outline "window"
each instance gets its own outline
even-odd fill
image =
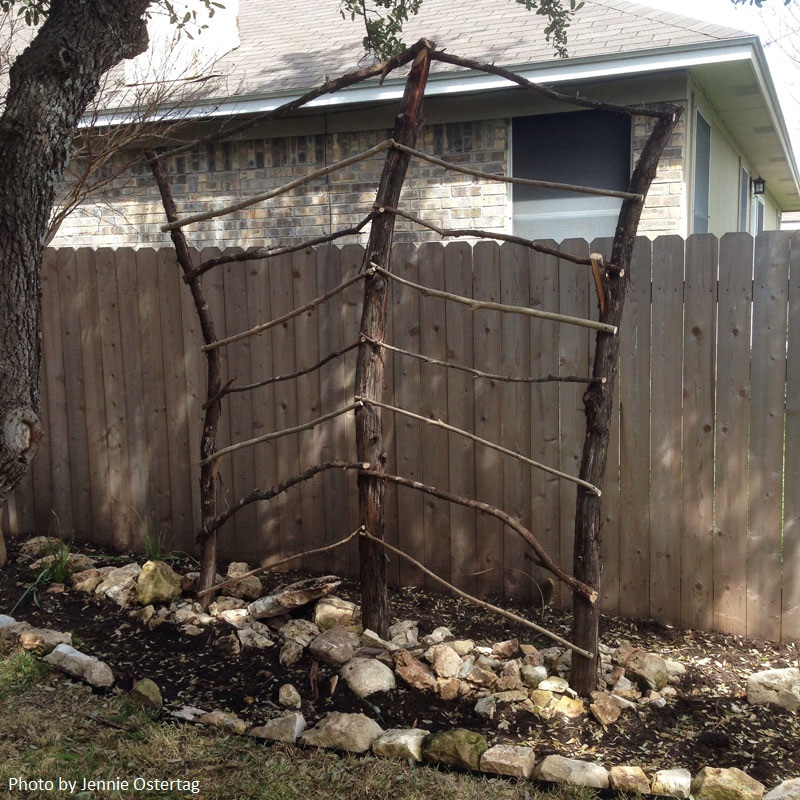
[[[514,176],[616,190],[627,190],[631,173],[631,122],[628,116],[604,111],[585,111],[514,118],[512,136],[512,171]],[[513,190],[513,222],[515,234],[529,238],[548,238],[559,240],[571,237],[591,238],[614,235],[621,199],[579,194],[566,191],[514,185]]]
[[[693,233],[709,233],[710,205],[710,166],[711,144],[711,129],[709,124],[698,111],[696,115],[694,159],[694,216]]]
[[[751,192],[750,175],[746,169],[742,167],[740,171],[739,211],[738,232],[747,232],[750,228],[750,198]]]

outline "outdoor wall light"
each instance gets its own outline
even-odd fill
[[[766,181],[760,176],[751,180],[753,195],[762,195],[765,193],[766,185]]]

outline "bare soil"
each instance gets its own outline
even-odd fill
[[[277,713],[278,688],[292,682],[303,698],[302,712],[310,725],[329,711],[362,712],[376,719],[384,728],[416,726],[434,730],[458,726],[480,731],[492,743],[521,741],[535,748],[539,757],[556,754],[596,761],[606,766],[637,765],[648,771],[682,766],[694,774],[704,766],[738,767],[770,788],[786,778],[800,777],[800,715],[770,706],[750,706],[746,699],[746,677],[760,670],[800,665],[799,643],[779,644],[748,640],[735,636],[678,629],[652,622],[603,618],[600,639],[612,648],[624,641],[683,663],[688,671],[664,709],[649,704],[623,714],[618,722],[604,730],[592,717],[578,721],[544,720],[531,713],[505,711],[489,722],[474,714],[474,702],[446,701],[404,686],[360,701],[342,683],[331,693],[332,669],[316,664],[306,655],[291,669],[279,664],[277,647],[258,651],[246,649],[232,657],[215,644],[228,631],[224,625],[213,626],[199,636],[188,636],[169,623],[149,630],[130,617],[129,611],[69,590],[52,592],[42,586],[19,601],[36,575],[16,561],[18,542],[9,542],[10,567],[0,572],[0,613],[8,613],[17,604],[12,616],[36,626],[72,632],[80,649],[105,661],[114,671],[119,688],[128,689],[136,679],[149,677],[159,685],[168,710],[187,704],[207,709],[224,708],[257,725]],[[552,643],[458,599],[407,586],[392,592],[391,609],[394,620],[416,619],[422,635],[444,624],[458,637],[486,644],[513,638],[544,648]],[[567,636],[571,619],[567,612],[516,607],[509,609]],[[308,574],[296,572],[263,575],[265,591],[273,590]],[[80,548],[100,563],[127,563],[120,556],[84,547]],[[358,602],[358,586],[346,580],[336,594]]]

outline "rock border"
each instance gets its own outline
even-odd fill
[[[130,614],[149,627],[172,622],[189,635],[198,635],[207,624],[224,623],[230,632],[219,637],[218,644],[237,654],[242,647],[271,647],[282,638],[280,662],[291,666],[307,648],[317,660],[337,669],[342,680],[360,697],[394,688],[396,677],[410,686],[437,693],[442,700],[466,695],[476,699],[475,713],[490,720],[502,704],[510,704],[545,717],[591,715],[603,726],[613,725],[622,713],[643,703],[666,704],[685,667],[624,643],[614,650],[600,646],[605,691],[594,692],[589,704],[574,695],[563,676],[569,671],[569,652],[556,647],[543,650],[512,640],[482,647],[469,640],[458,640],[446,627],[419,638],[414,622],[405,621],[392,626],[388,641],[361,627],[358,605],[331,594],[341,582],[334,576],[302,581],[263,598],[252,580],[216,600],[206,613],[197,603],[179,602],[181,593],[191,588],[191,575],[182,578],[161,562],[86,570],[72,576],[74,589],[102,596],[124,607],[150,601]],[[299,709],[299,694],[289,683],[278,693],[282,714],[253,726],[232,713],[185,706],[169,714],[178,719],[271,741],[443,765],[483,774],[631,793],[710,800],[800,800],[800,777],[788,779],[770,790],[737,768],[705,767],[694,776],[685,768],[661,769],[649,777],[640,766],[605,767],[598,763],[551,754],[539,760],[533,747],[509,744],[490,745],[482,734],[459,728],[436,732],[419,729],[383,729],[367,715],[330,712],[309,729]],[[21,646],[72,677],[104,690],[113,687],[114,674],[106,664],[73,648],[71,634],[36,628],[0,614],[0,629],[16,636]],[[752,703],[771,702],[795,711],[800,697],[800,670],[793,668],[756,673],[748,679],[748,698]],[[314,621],[286,618],[287,611],[314,602]],[[228,578],[247,573],[247,564],[235,563],[228,568]],[[147,703],[161,707],[157,688],[147,686]],[[138,683],[132,692],[143,692]]]

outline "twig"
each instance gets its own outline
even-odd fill
[[[408,146],[392,141],[392,147],[406,152],[415,157],[441,167],[449,171],[457,172],[487,180],[512,184],[560,190],[570,192],[625,199],[643,200],[642,195],[624,191],[604,189],[572,184],[561,183],[535,179],[522,178],[495,174],[473,169],[449,162]]]
[[[329,362],[337,358],[358,347],[359,343],[355,342],[343,348],[329,354],[312,366],[304,368],[293,373],[276,376],[271,377],[258,382],[245,385],[232,387],[223,391],[227,393],[234,393],[247,391],[259,388],[275,383],[297,378],[317,370]]]
[[[242,210],[258,203],[272,199],[329,174],[342,169],[371,157],[391,147],[391,140],[385,140],[374,146],[353,156],[325,166],[274,189],[236,202],[226,206],[190,215],[167,223],[161,226],[161,230],[166,232]]]
[[[397,215],[423,227],[433,231],[443,238],[462,237],[487,238],[521,245],[538,252],[580,265],[587,266],[591,264],[591,259],[573,255],[529,239],[511,234],[507,234],[481,229],[459,229],[443,228],[414,215],[396,208],[382,207],[381,211]]]
[[[604,382],[605,378],[599,378],[572,376],[557,376],[549,375],[541,377],[511,376],[489,373],[459,364],[434,358],[400,348],[384,342],[378,342],[363,334],[362,338],[374,346],[381,347],[394,352],[432,364],[469,373],[474,377],[501,382],[527,383],[561,382],[584,383]]]
[[[495,443],[472,434],[467,431],[450,425],[441,421],[428,418],[395,406],[372,399],[368,400],[357,396],[356,401],[370,404],[408,417],[432,426],[438,427],[465,437],[471,440],[509,456],[515,459],[567,481],[577,484],[597,496],[601,496],[601,490],[592,484],[551,467],[532,460],[518,453],[503,447]]]
[[[530,81],[506,69],[490,64],[474,61],[447,53],[443,51],[434,51],[431,55],[433,60],[497,75],[534,93],[560,102],[582,107],[613,111],[625,114],[629,116],[641,116],[661,118],[667,113],[661,110],[643,107],[621,105],[571,96],[557,92],[545,86]]]
[[[346,406],[300,425],[270,433],[234,444],[216,451],[200,462],[201,466],[217,460],[226,455],[244,448],[283,437],[289,435],[311,429],[324,422],[350,412],[356,407],[356,403],[352,403]]]
[[[371,262],[371,269],[402,284],[413,288],[421,292],[423,296],[429,296],[442,298],[446,300],[468,306],[472,311],[483,310],[491,310],[517,314],[534,317],[601,331],[614,335],[618,332],[618,327],[588,319],[537,310],[526,307],[515,306],[493,302],[476,300],[447,292],[426,287],[407,280]],[[218,342],[210,347],[222,344]]]
[[[91,713],[85,713],[84,716],[96,722],[119,730],[128,731],[136,731],[138,727],[115,722],[98,716]]]
[[[223,347],[252,336],[260,334],[274,327],[284,323],[313,309],[340,293],[353,284],[364,278],[362,274],[354,274],[328,292],[289,312],[279,317],[229,337],[204,345],[201,349],[205,352]]]
[[[264,247],[219,256],[203,262],[183,278],[188,283],[213,268],[230,263],[235,263],[272,258],[325,244],[340,238],[359,234],[377,215],[373,210],[357,224],[348,228],[338,230],[330,234],[308,239],[293,245]]]
[[[374,475],[386,481],[422,492],[454,504],[458,504],[495,517],[518,534],[530,546],[537,558],[539,565],[546,569],[558,579],[582,595],[593,604],[598,600],[597,591],[568,573],[547,553],[535,535],[520,522],[506,512],[490,504],[468,498],[400,476],[381,472],[364,467],[363,472]]]
[[[244,578],[260,574],[261,573],[270,570],[299,558],[320,554],[331,551],[346,544],[361,533],[360,529],[354,531],[343,539],[326,546],[308,551],[306,551],[290,556],[252,570],[236,577],[215,585],[207,589],[197,593],[198,598],[235,584]]]
[[[479,599],[459,589],[434,573],[419,562],[399,549],[372,535],[367,530],[362,530],[359,534],[377,543],[391,552],[399,556],[415,566],[426,575],[458,596],[481,608],[486,609],[535,631],[547,637],[570,650],[588,658],[593,657],[590,653],[545,628],[518,615]]]

